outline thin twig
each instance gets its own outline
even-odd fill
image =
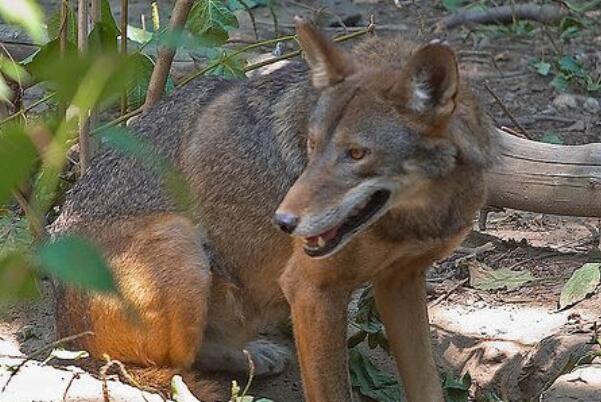
[[[249,15],[255,36],[256,41],[259,41],[259,37],[256,22],[255,17],[251,9],[248,5],[244,0],[235,0],[239,3],[240,3],[247,13]]]
[[[162,97],[172,62],[175,55],[175,49],[168,46],[162,46],[159,50],[157,61],[153,70],[147,92],[146,100],[143,106],[144,110],[147,110],[158,102]],[[169,31],[174,32],[180,29],[185,25],[188,15],[193,4],[193,0],[177,0],[174,7],[169,26]]]
[[[241,399],[244,399],[249,390],[253,380],[255,371],[255,365],[251,355],[246,349],[243,349],[243,353],[244,353],[247,359],[249,367],[249,373],[247,382],[245,387],[242,392],[241,396]]]
[[[274,34],[276,37],[279,33],[279,27],[278,20],[273,4],[273,0],[268,0],[268,8],[273,21],[274,30]]]
[[[178,87],[182,87],[191,81],[199,76],[203,75],[222,64],[222,63],[250,50],[260,47],[265,46],[272,44],[276,44],[279,42],[287,41],[296,39],[296,35],[290,35],[272,39],[264,40],[241,48],[235,51],[224,57],[224,59],[215,62],[207,66],[185,78],[178,83]]]
[[[0,121],[0,126],[21,115],[24,115],[31,110],[41,104],[49,100],[56,95],[54,94],[56,93],[51,93],[36,101],[26,108],[11,115]]]
[[[102,8],[100,4],[101,0],[91,0],[91,4],[90,15],[93,26],[91,30],[96,27],[96,24],[100,23],[102,18]],[[98,123],[98,109],[95,105],[90,112],[89,121],[90,133]],[[91,159],[95,151],[94,141],[90,141],[89,145],[89,149],[90,159]]]
[[[68,26],[69,0],[62,0],[61,5],[60,11],[61,19],[61,23],[59,31],[59,52],[61,58],[64,58],[66,53],[68,36]],[[62,120],[65,115],[66,111],[66,104],[63,102],[59,102],[58,107],[58,114],[59,120]]]
[[[13,190],[12,193],[13,197],[25,215],[27,219],[28,225],[30,230],[34,235],[35,240],[39,242],[47,237],[48,233],[47,233],[38,216],[33,212],[24,196],[23,196],[19,190]]]
[[[93,331],[85,331],[80,333],[62,338],[48,344],[36,350],[27,356],[28,359],[31,359],[66,343],[88,336],[93,336],[95,335]]]
[[[100,368],[99,373],[99,375],[101,379],[102,387],[102,391],[104,402],[110,402],[110,397],[108,388],[107,377],[107,373],[110,368],[113,364],[111,359],[106,355],[105,354],[105,359],[108,361]]]
[[[469,278],[464,278],[466,279],[461,280],[442,295],[429,304],[429,308],[437,305],[448,298],[453,292],[468,282]]]
[[[121,0],[121,44],[121,55],[125,58],[127,55],[127,45],[128,5],[128,0]],[[121,98],[120,113],[122,115],[127,113],[128,105],[128,94],[127,89],[124,89]]]
[[[68,31],[68,24],[67,24],[69,9],[69,0],[62,0],[61,4],[60,11],[61,22],[59,30],[59,45],[60,53],[61,57],[64,57],[66,51]]]
[[[514,125],[518,128],[525,137],[531,140],[534,140],[534,138],[518,121],[508,109],[494,91],[489,87],[487,83],[483,83],[485,88],[494,99]]]
[[[244,70],[246,72],[274,63],[278,61],[288,59],[300,55],[300,51],[296,51],[277,57],[272,58],[246,66]],[[117,118],[96,129],[91,133],[95,134],[105,129],[119,124],[127,120],[140,114],[145,110],[142,107]],[[375,25],[372,21],[367,27],[359,31],[346,35],[340,36],[334,39],[335,42],[342,42],[373,32],[375,28]],[[182,87],[197,77],[207,72],[216,67],[216,65],[212,65],[202,69],[198,72],[194,73],[181,81],[178,87]],[[262,42],[262,44],[271,43],[275,43],[281,40],[280,38]],[[247,49],[260,46],[261,45],[255,44],[244,48]],[[237,52],[241,52],[244,50],[242,49]],[[235,51],[230,57],[236,53]]]
[[[80,378],[80,374],[78,373],[74,373],[70,379],[65,390],[63,394],[62,401],[65,402],[67,401],[67,396],[69,391],[73,384],[75,380]]]
[[[90,125],[89,116],[90,110],[79,110],[79,158],[80,176],[84,175],[89,165],[90,157],[91,159],[90,150],[89,136],[90,134]],[[88,32],[88,0],[79,0],[78,5],[78,49],[81,55],[85,55],[87,52],[88,42],[87,44]]]

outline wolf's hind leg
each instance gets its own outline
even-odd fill
[[[235,373],[243,373],[248,371],[249,365],[247,358],[241,348],[207,341],[203,345],[200,352],[199,364],[200,368],[210,371],[225,371]],[[264,338],[260,338],[248,343],[248,344],[242,348],[248,351],[252,359],[255,369],[255,376],[267,376],[281,373],[290,359],[290,352],[289,348]]]
[[[67,289],[57,309],[58,327],[61,336],[92,329],[95,336],[83,338],[80,343],[95,357],[101,357],[106,354],[115,359],[145,367],[167,367],[184,370],[188,369],[194,361],[200,344],[206,323],[211,279],[208,260],[205,256],[195,226],[185,218],[174,214],[159,214],[152,216],[96,226],[88,229],[82,234],[87,235],[101,247],[105,254],[121,293],[120,296],[97,294],[87,295],[72,289]]]

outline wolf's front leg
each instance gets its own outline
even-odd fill
[[[390,345],[396,360],[398,369],[403,381],[405,392],[409,402],[444,402],[443,393],[436,365],[433,358],[427,310],[425,283],[425,276],[423,270],[416,270],[408,274],[394,271],[374,283],[376,304],[386,329]]]
[[[300,366],[306,401],[311,402],[348,402],[352,400],[348,370],[348,360],[346,347],[347,309],[351,290],[341,287],[321,284],[321,278],[313,276],[315,267],[308,267],[294,264],[289,266],[280,279],[282,288],[291,308],[295,340]]]

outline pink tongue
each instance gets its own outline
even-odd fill
[[[318,238],[321,237],[326,242],[330,241],[332,239],[337,235],[337,230],[339,229],[339,225],[325,232],[320,234],[319,236],[315,236],[306,238],[307,244],[311,246],[317,246],[318,244]]]

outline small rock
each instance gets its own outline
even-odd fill
[[[23,342],[32,338],[39,339],[40,339],[40,330],[32,325],[25,325],[17,332],[17,336],[20,341]]]
[[[552,102],[554,107],[559,111],[564,111],[570,109],[576,109],[578,106],[576,100],[574,96],[569,94],[559,94]]]
[[[588,112],[592,114],[599,113],[600,110],[601,112],[601,107],[598,100],[594,98],[590,97],[589,97],[584,101],[583,106],[583,108]]]
[[[586,125],[585,121],[581,120],[578,120],[575,122],[570,126],[565,129],[565,131],[581,131],[579,132],[585,131],[586,127]]]

